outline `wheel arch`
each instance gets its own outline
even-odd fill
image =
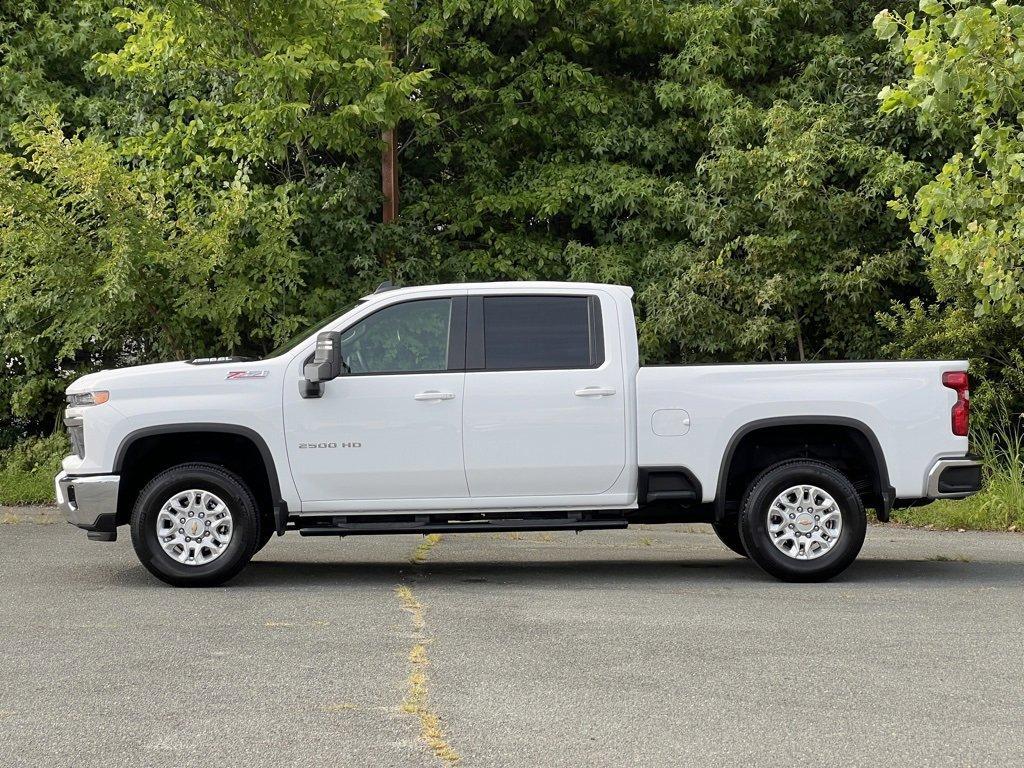
[[[276,464],[268,445],[261,435],[251,428],[237,424],[209,422],[168,424],[145,427],[132,431],[122,439],[115,454],[112,471],[121,476],[121,485],[118,496],[117,511],[118,524],[126,522],[141,486],[140,479],[132,477],[132,470],[157,468],[167,464],[168,455],[159,454],[160,449],[174,445],[181,446],[190,438],[201,437],[205,445],[199,454],[215,460],[219,435],[223,447],[225,437],[239,445],[248,444],[253,452],[251,456],[241,458],[242,467],[232,466],[233,461],[216,462],[237,470],[247,479],[256,481],[257,487],[252,490],[269,508],[279,532],[283,531],[283,523],[287,518],[287,507],[282,497]],[[186,452],[170,465],[196,460],[195,452]],[[141,462],[132,462],[133,449],[148,448]],[[244,458],[257,458],[261,466],[245,466]]]
[[[743,425],[734,432],[727,444],[720,468],[714,505],[714,514],[716,521],[724,520],[729,514],[728,504],[736,494],[730,492],[730,479],[734,468],[733,463],[739,451],[748,439],[759,433],[794,427],[819,427],[854,431],[862,437],[874,462],[871,493],[876,497],[877,514],[880,520],[888,520],[895,496],[895,491],[890,485],[886,461],[881,445],[874,431],[862,421],[850,417],[805,415],[773,417],[756,420]],[[779,456],[780,461],[790,457]]]

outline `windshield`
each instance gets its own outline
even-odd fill
[[[293,335],[265,356],[265,359],[273,358],[285,353],[304,339],[310,335],[316,330],[336,320],[356,307],[362,301],[361,299],[347,305],[342,309],[307,326]]]

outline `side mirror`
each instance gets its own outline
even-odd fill
[[[318,334],[313,360],[304,367],[304,381],[300,383],[300,394],[305,398],[317,398],[323,395],[323,383],[335,379],[343,373],[343,367],[340,350],[341,332],[335,331],[328,331]]]

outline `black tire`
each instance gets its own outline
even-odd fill
[[[728,517],[723,520],[713,522],[712,526],[716,535],[724,545],[735,553],[743,557],[748,557],[747,553],[743,545],[738,528],[738,519],[735,517]]]
[[[220,466],[204,463],[187,463],[165,470],[152,479],[140,492],[132,512],[130,525],[133,546],[141,562],[154,576],[173,586],[202,587],[219,585],[234,577],[250,560],[261,537],[260,519],[254,497],[243,479]],[[231,538],[223,552],[212,561],[201,565],[186,565],[175,560],[162,549],[156,531],[157,516],[163,504],[176,493],[191,489],[206,490],[215,493],[229,508],[233,522]]]
[[[769,468],[756,477],[747,490],[740,510],[739,529],[742,542],[749,555],[763,570],[784,581],[801,582],[825,581],[844,571],[856,558],[863,544],[866,531],[866,514],[860,497],[847,477],[834,467],[819,461],[799,459],[779,463]],[[802,484],[814,485],[828,493],[839,507],[842,523],[838,541],[824,554],[813,559],[799,560],[781,551],[774,543],[768,529],[768,512],[775,498],[788,488]]]

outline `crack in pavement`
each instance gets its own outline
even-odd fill
[[[428,668],[430,664],[427,647],[433,641],[427,634],[423,607],[407,584],[400,584],[394,589],[404,611],[411,616],[413,645],[408,654],[411,669],[407,682],[407,693],[401,705],[401,711],[418,716],[420,726],[420,739],[438,759],[450,765],[458,763],[462,757],[448,742],[440,717],[431,709],[429,699],[429,681]],[[440,534],[431,534],[411,553],[410,562],[417,564],[424,562],[430,552],[441,540]]]

